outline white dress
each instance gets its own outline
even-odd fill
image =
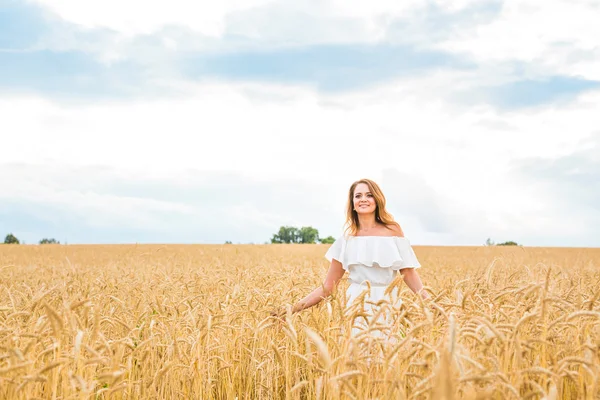
[[[386,300],[387,304],[386,312],[379,314],[376,321],[370,320],[371,327],[378,325],[382,329],[372,329],[371,332],[374,336],[383,337],[390,335],[394,318],[392,310],[401,304],[401,300],[390,293],[386,296],[385,292],[387,287],[398,276],[398,271],[407,268],[420,268],[420,264],[408,240],[404,237],[392,236],[341,236],[332,245],[326,253],[325,257],[330,261],[335,259],[341,262],[343,269],[349,272],[349,278],[350,284],[347,290],[347,309],[352,306],[362,307],[364,304],[364,313],[369,316],[377,315],[379,301]],[[364,318],[357,318],[353,323],[352,336],[357,336],[368,327]],[[364,294],[364,301],[353,302]]]

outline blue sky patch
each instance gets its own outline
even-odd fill
[[[138,67],[129,61],[121,62],[108,66],[100,64],[87,54],[78,51],[58,52],[47,50],[40,51],[0,52],[0,87],[3,91],[22,92],[38,92],[55,97],[69,96],[88,97],[117,97],[136,92],[139,88],[143,75]]]
[[[295,48],[280,49],[276,51],[249,52],[215,55],[191,55],[184,58],[183,65],[184,74],[192,78],[211,76],[235,80],[249,80],[284,83],[304,83],[315,86],[323,90],[342,90],[363,87],[399,77],[410,75],[417,75],[439,68],[469,68],[469,64],[452,55],[441,52],[429,51],[420,51],[410,46],[396,46],[385,44],[373,45],[323,45]]]
[[[516,81],[502,86],[494,87],[487,89],[484,96],[488,102],[500,108],[507,109],[514,109],[537,106],[557,101],[566,100],[570,100],[581,93],[590,90],[596,90],[600,88],[600,82],[573,77],[565,76],[553,76],[546,79],[540,80],[529,79]]]
[[[47,22],[40,10],[36,7],[22,2],[12,1],[0,1],[0,49],[22,49],[32,46],[48,31],[47,26]]]

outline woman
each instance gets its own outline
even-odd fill
[[[347,290],[348,305],[353,304],[354,300],[360,297],[359,302],[366,306],[366,313],[372,315],[376,312],[376,303],[385,298],[386,287],[396,279],[399,271],[408,287],[414,292],[421,295],[423,299],[429,299],[429,295],[425,290],[416,269],[421,266],[400,226],[386,210],[386,200],[379,186],[370,179],[362,179],[353,183],[348,191],[347,217],[345,234],[337,239],[329,249],[325,256],[331,263],[323,284],[293,306],[292,311],[294,313],[313,306],[332,294],[345,272],[348,271],[350,284]],[[352,331],[353,335],[358,334],[362,329],[354,327]],[[361,301],[367,297],[371,298],[365,304]]]

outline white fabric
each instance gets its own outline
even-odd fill
[[[329,261],[335,259],[341,262],[344,269],[348,271],[350,266],[355,265],[361,265],[369,267],[373,267],[388,268],[394,270],[399,270],[403,268],[419,268],[420,264],[408,240],[404,237],[390,236],[350,236],[347,238],[341,235],[332,245],[327,252],[325,256]]]
[[[364,299],[364,311],[371,316],[377,312],[376,303],[385,298],[391,306],[396,307],[401,304],[401,300],[397,298],[386,297],[384,293],[386,288],[396,277],[399,270],[406,268],[420,268],[421,266],[408,240],[404,237],[390,236],[351,236],[347,237],[341,236],[332,244],[325,256],[329,261],[335,259],[341,262],[344,270],[348,271],[350,284],[347,290],[347,306],[351,305],[370,285],[371,289]],[[388,324],[392,323],[393,318],[389,313],[382,314],[377,322]],[[359,320],[358,327],[352,328],[352,336],[358,335],[365,326]],[[373,331],[376,336],[384,336],[383,332]]]

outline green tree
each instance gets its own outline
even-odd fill
[[[499,246],[518,246],[520,245],[516,242],[512,241],[509,241],[505,242],[497,244]]]
[[[320,239],[320,243],[325,244],[333,244],[335,242],[335,238],[332,236],[328,236],[328,237]]]
[[[497,243],[497,244],[489,238],[486,241],[485,245],[488,246],[521,246],[516,242],[512,241],[508,241],[501,243]]]
[[[20,242],[12,233],[8,233],[10,234],[6,235],[4,242],[6,244],[19,244]]]
[[[271,238],[271,243],[298,243],[299,234],[299,230],[297,228],[289,226],[281,226],[278,233],[273,235],[272,240]]]
[[[313,244],[320,240],[318,230],[310,226],[306,226],[301,228],[298,228],[290,226],[281,226],[278,233],[274,234],[271,239],[271,243],[303,243],[301,244],[313,243]]]
[[[60,244],[60,242],[53,238],[47,239],[49,238],[45,238],[41,240],[40,239],[39,244]]]
[[[318,234],[318,230],[312,227],[309,226],[300,228],[299,233],[299,237],[300,243],[307,244],[312,244],[317,243],[315,242],[319,240]]]

